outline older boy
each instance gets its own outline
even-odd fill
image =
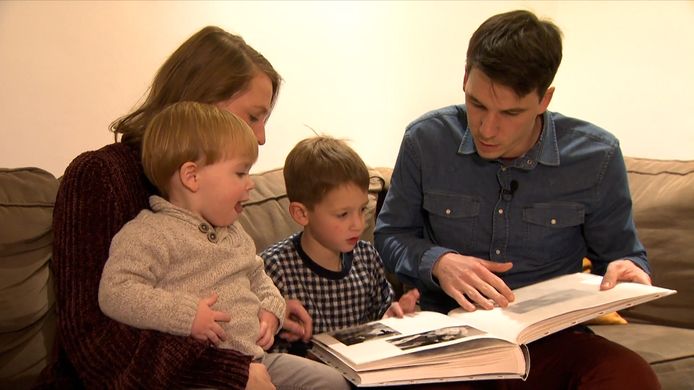
[[[400,302],[393,302],[393,291],[385,276],[384,268],[379,255],[371,243],[359,239],[365,227],[364,212],[368,202],[369,175],[366,166],[357,153],[342,141],[329,137],[319,136],[300,141],[287,156],[283,172],[290,204],[289,211],[293,219],[303,227],[303,231],[296,233],[268,248],[261,255],[265,262],[266,270],[285,298],[299,299],[313,319],[313,333],[319,333],[376,320],[384,316],[402,316],[404,312],[413,312],[418,293],[415,289],[403,296]],[[289,336],[287,341],[279,342],[276,348],[301,355],[306,354],[306,345]]]

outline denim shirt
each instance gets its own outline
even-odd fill
[[[583,257],[591,258],[595,273],[603,274],[610,261],[627,258],[649,273],[645,250],[638,238],[632,216],[632,206],[625,167],[618,141],[614,136],[593,124],[545,111],[540,139],[525,155],[511,161],[485,160],[477,154],[467,122],[466,107],[461,105],[448,107],[428,113],[409,125],[404,135],[388,192],[376,226],[375,241],[386,267],[403,281],[420,288],[422,309],[445,312],[458,306],[440,287],[431,272],[436,261],[445,253],[452,252],[498,262],[513,262],[513,268],[499,276],[512,289],[560,275],[581,271]]]

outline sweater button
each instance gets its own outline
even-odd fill
[[[207,233],[210,229],[210,228],[207,224],[203,223],[202,222],[199,226],[199,230],[204,233]]]
[[[208,240],[213,243],[217,243],[218,239],[218,238],[215,232],[214,231],[210,231],[207,235]]]

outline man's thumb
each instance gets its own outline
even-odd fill
[[[616,278],[616,273],[607,272],[603,277],[600,287],[600,290],[606,290],[610,289],[616,285],[617,277]]]
[[[513,263],[511,262],[499,263],[485,260],[483,263],[488,270],[495,273],[501,273],[506,272],[512,268],[513,267]]]

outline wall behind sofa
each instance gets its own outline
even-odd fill
[[[490,15],[520,7],[553,19],[564,31],[564,59],[554,84],[558,87],[550,109],[592,121],[620,137],[625,155],[659,158],[694,159],[694,6],[694,2],[591,1],[437,2],[433,1],[343,2],[232,2],[140,1],[134,2],[1,1],[0,14],[0,167],[40,166],[60,176],[69,162],[81,151],[98,148],[114,139],[106,129],[111,120],[129,111],[141,98],[159,65],[185,39],[205,25],[214,24],[241,35],[270,59],[286,80],[268,127],[268,139],[254,172],[281,166],[288,151],[297,140],[312,134],[308,126],[328,134],[353,140],[353,145],[371,166],[393,165],[405,125],[427,110],[462,101],[461,85],[467,40],[476,27]]]

